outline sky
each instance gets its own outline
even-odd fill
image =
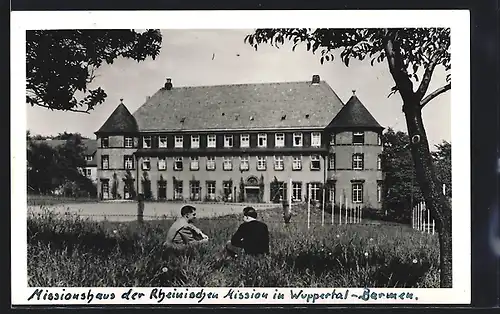
[[[351,96],[352,90],[356,90],[356,95],[381,125],[386,128],[392,127],[396,130],[407,131],[403,113],[401,109],[402,101],[398,94],[388,97],[391,88],[394,84],[386,62],[371,66],[369,61],[351,61],[348,68],[338,59],[321,65],[319,56],[307,51],[304,46],[299,46],[294,52],[289,44],[279,49],[268,45],[260,45],[257,51],[244,41],[245,36],[251,33],[252,29],[216,30],[162,30],[163,40],[159,57],[141,62],[119,58],[111,65],[104,65],[96,71],[97,76],[91,87],[101,86],[108,95],[106,101],[88,114],[80,113],[51,111],[44,108],[27,106],[27,127],[32,134],[53,135],[64,132],[77,132],[94,139],[95,133],[119,104],[121,98],[130,112],[136,111],[145,101],[147,96],[151,96],[164,85],[166,78],[171,78],[174,86],[197,86],[275,82],[309,81],[316,74],[329,84],[345,104]],[[451,142],[451,110],[450,93],[448,92],[437,97],[423,109],[423,118],[431,149],[444,140]],[[444,69],[437,67],[429,87],[429,92],[443,85],[445,81]]]

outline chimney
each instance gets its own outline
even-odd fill
[[[171,78],[167,78],[166,82],[164,86],[166,90],[171,90],[172,88]]]
[[[320,82],[320,76],[318,75],[313,75],[312,80],[312,85],[318,85]]]

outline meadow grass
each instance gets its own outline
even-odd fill
[[[311,228],[307,229],[305,207],[297,208],[290,224],[283,224],[280,209],[259,210],[259,218],[269,225],[271,254],[258,258],[242,255],[232,261],[224,258],[223,247],[241,222],[241,215],[232,215],[209,219],[199,219],[196,223],[210,238],[209,243],[189,248],[180,253],[165,249],[163,245],[171,220],[119,223],[106,221],[96,222],[71,214],[54,214],[48,210],[28,215],[28,265],[29,285],[40,287],[122,287],[126,286],[147,287],[153,286],[166,287],[355,287],[439,287],[439,254],[437,236],[420,233],[405,225],[365,225],[361,224],[331,225],[329,214],[325,218],[325,225],[321,226],[321,214],[313,209],[311,216]]]

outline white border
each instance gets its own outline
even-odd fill
[[[79,28],[96,29],[144,29],[149,28],[172,29],[241,29],[269,27],[341,27],[346,28],[369,27],[451,27],[453,77],[453,87],[451,91],[452,111],[452,135],[453,149],[452,154],[453,206],[453,289],[376,289],[376,292],[411,291],[418,297],[418,301],[396,301],[390,304],[441,303],[470,304],[471,287],[470,270],[470,116],[470,52],[470,16],[467,10],[405,11],[358,11],[179,11],[175,12],[161,11],[135,11],[61,12],[12,12],[11,17],[11,133],[12,205],[11,210],[12,244],[12,303],[16,305],[31,304],[42,304],[55,305],[54,301],[26,302],[34,289],[27,288],[26,180],[25,163],[25,141],[18,138],[26,132],[25,81],[25,29],[75,29]],[[261,304],[309,304],[304,300],[275,300],[257,301]],[[380,303],[384,300],[366,302],[354,299],[328,301],[332,304]],[[129,289],[122,288],[92,288],[93,292],[113,292],[118,296]],[[234,300],[220,299],[215,303],[236,304],[255,304],[256,300]],[[199,304],[190,300],[172,299],[163,304]],[[91,304],[126,304],[123,300],[118,298]],[[303,289],[309,293],[331,293],[331,288],[317,289]],[[129,302],[129,304],[159,304],[152,299]],[[230,288],[203,288],[223,295]],[[86,302],[69,301],[65,304],[86,304]],[[290,289],[278,288],[289,296]],[[363,289],[349,289],[353,292],[362,293]],[[274,293],[274,288],[259,290]],[[85,288],[67,290],[85,292]],[[148,294],[149,288],[142,288],[142,292]],[[62,291],[51,287],[50,291]],[[207,300],[204,304],[213,304]],[[316,301],[321,304],[327,301]],[[252,288],[244,290],[252,292]]]

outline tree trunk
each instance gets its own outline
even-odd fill
[[[404,103],[403,110],[405,114],[408,131],[410,138],[410,145],[412,157],[415,167],[417,180],[424,198],[426,206],[431,212],[432,217],[436,220],[437,228],[439,233],[440,253],[440,284],[441,288],[452,288],[452,236],[451,213],[451,205],[442,193],[437,182],[433,163],[425,130],[422,119],[421,110],[417,96],[412,99],[406,99]]]

